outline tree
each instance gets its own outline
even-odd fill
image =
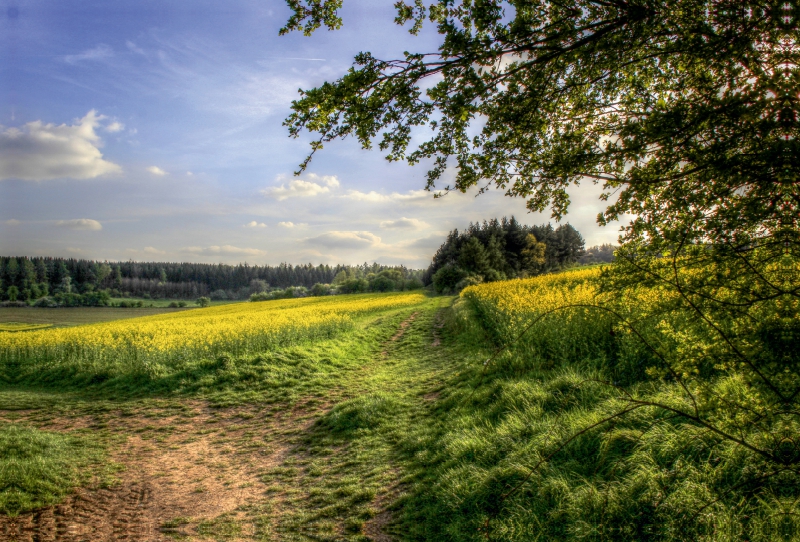
[[[200,296],[202,297],[197,298],[195,302],[198,306],[202,308],[210,306],[211,302],[211,298],[204,296]]]
[[[6,293],[8,297],[11,302],[16,302],[19,294],[19,289],[15,286],[13,285],[8,288]]]
[[[481,275],[485,275],[490,269],[486,251],[477,237],[470,237],[460,252],[458,262],[462,268],[472,274]]]
[[[627,229],[627,237],[678,238],[717,242],[797,225],[797,180],[800,169],[796,89],[800,50],[792,45],[797,27],[794,4],[752,0],[485,0],[436,0],[426,6],[419,0],[412,5],[397,1],[397,24],[409,24],[413,35],[429,20],[443,37],[436,53],[409,52],[400,60],[380,60],[368,53],[357,54],[353,68],[336,81],[301,93],[285,123],[293,137],[306,130],[317,134],[302,171],[315,152],[334,139],[353,136],[367,149],[376,141],[390,161],[432,161],[426,187],[464,191],[487,178],[511,196],[525,197],[532,212],[552,207],[554,217],[562,217],[569,206],[569,185],[588,181],[604,184],[606,197],[615,192],[619,197],[598,218],[604,224],[629,212],[637,217]],[[282,33],[301,29],[308,35],[321,26],[336,29],[343,23],[337,12],[343,0],[289,0],[294,13]],[[412,148],[411,131],[420,125],[432,128],[432,136]],[[446,169],[455,166],[455,182],[441,187],[436,184]]]
[[[462,279],[464,279],[468,274],[465,270],[449,262],[437,270],[432,277],[432,282],[435,288],[438,293],[450,293]]]
[[[747,513],[781,518],[771,527],[776,533],[798,513],[800,453],[795,435],[800,433],[800,69],[800,7],[797,1],[749,0],[434,0],[399,1],[396,21],[417,34],[428,19],[443,36],[437,53],[407,53],[399,60],[381,60],[360,52],[353,68],[336,81],[302,92],[285,123],[293,137],[306,130],[316,135],[301,171],[326,142],[353,135],[366,149],[376,143],[390,161],[430,162],[426,188],[443,192],[495,185],[511,196],[524,197],[531,212],[551,208],[554,218],[563,218],[570,204],[567,188],[585,182],[601,183],[607,207],[597,218],[601,225],[630,216],[610,270],[603,275],[603,288],[618,294],[596,308],[614,316],[632,334],[634,329],[652,357],[645,372],[651,379],[674,383],[682,388],[681,404],[638,398],[640,391],[609,381],[630,408],[650,407],[672,418],[709,434],[704,456],[730,445],[742,453],[736,480],[720,481],[717,495],[698,505],[693,521],[719,503],[779,503],[772,512]],[[284,31],[339,27],[341,0],[289,0],[294,12]],[[546,259],[581,257],[574,236],[552,231],[532,233],[547,245]],[[624,300],[645,286],[661,292],[626,312]],[[438,185],[446,170],[454,170],[453,185]],[[706,536],[687,524],[686,539]],[[429,139],[416,138],[421,125],[431,128]],[[686,451],[685,462],[700,461],[698,453]],[[659,485],[659,501],[668,502],[665,486]],[[739,538],[758,538],[758,534],[741,532]]]
[[[99,289],[103,283],[112,273],[112,269],[110,265],[105,262],[95,264],[94,274],[96,279],[96,284]]]
[[[539,272],[544,266],[546,262],[545,254],[547,246],[543,243],[538,241],[533,234],[527,234],[526,243],[525,247],[522,251],[522,265],[524,270],[530,273],[535,274]]]

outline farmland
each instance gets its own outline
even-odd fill
[[[0,442],[0,457],[16,457],[4,471],[17,488],[1,505],[8,516],[0,522],[7,533],[12,521],[29,532],[48,531],[50,524],[78,522],[83,535],[124,530],[130,539],[307,540],[573,540],[610,521],[618,539],[681,539],[684,532],[739,532],[754,525],[768,532],[771,486],[761,489],[764,499],[738,502],[735,489],[747,472],[764,472],[764,459],[707,430],[731,431],[738,421],[715,418],[713,402],[700,403],[708,417],[697,421],[681,381],[663,376],[663,366],[679,356],[669,342],[674,333],[690,334],[692,322],[666,306],[672,296],[648,285],[609,295],[602,284],[615,279],[600,267],[524,279],[471,286],[456,297],[429,297],[416,293],[370,294],[236,304],[76,327],[0,334],[3,347],[0,413],[6,423]],[[711,381],[708,396],[745,392],[740,379],[723,375]],[[752,425],[738,430],[754,441],[762,428]],[[661,344],[656,356],[645,344]],[[47,505],[45,514],[30,511]]]

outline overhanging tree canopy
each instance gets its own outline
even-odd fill
[[[443,39],[438,52],[405,54],[403,59],[385,61],[361,52],[352,67],[340,80],[303,92],[285,123],[294,137],[307,130],[318,134],[311,154],[333,139],[355,136],[366,149],[376,141],[389,160],[433,161],[426,180],[428,188],[461,190],[494,184],[512,196],[526,197],[531,211],[541,211],[551,205],[556,218],[568,211],[570,185],[590,181],[602,183],[611,205],[598,217],[602,224],[628,213],[638,216],[628,231],[629,237],[669,238],[679,234],[684,241],[739,242],[797,229],[800,155],[798,144],[798,2],[762,0],[440,0],[426,5],[420,0],[412,5],[398,1],[396,21],[417,34],[427,19],[436,25]],[[308,35],[321,26],[338,29],[342,22],[336,13],[343,0],[287,0],[294,14],[282,32],[301,29]],[[456,166],[453,185],[436,185],[446,168]],[[427,140],[413,129],[424,125],[433,129]]]

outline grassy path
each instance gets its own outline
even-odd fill
[[[457,361],[438,336],[441,316],[451,299],[434,298],[417,307],[372,316],[353,331],[330,341],[289,347],[257,358],[221,359],[192,387],[182,380],[174,393],[121,400],[96,393],[42,391],[0,392],[0,423],[30,431],[33,436],[65,434],[102,443],[111,451],[103,463],[92,471],[94,479],[58,505],[14,517],[0,516],[0,540],[63,540],[110,539],[123,536],[130,540],[392,540],[392,506],[406,491],[405,483],[414,467],[401,447],[410,434],[429,423],[440,392]]]

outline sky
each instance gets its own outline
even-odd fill
[[[436,51],[439,37],[431,28],[414,37],[393,22],[393,0],[346,0],[342,30],[278,36],[290,13],[283,0],[172,0],[0,0],[0,255],[77,257],[99,260],[178,261],[275,265],[281,262],[324,264],[374,262],[425,268],[448,231],[481,221],[513,215],[526,225],[554,222],[548,214],[528,214],[524,200],[493,191],[481,195],[453,193],[437,199],[425,190],[425,167],[387,162],[379,150],[364,150],[354,140],[335,141],[316,154],[304,175],[292,176],[308,152],[309,134],[293,140],[282,125],[300,88],[309,89],[344,75],[358,51],[370,51],[379,59],[401,58],[403,51]],[[582,232],[588,246],[617,240],[619,224],[600,228],[594,220],[603,206],[599,188],[588,184],[572,190],[572,206],[565,220]]]

